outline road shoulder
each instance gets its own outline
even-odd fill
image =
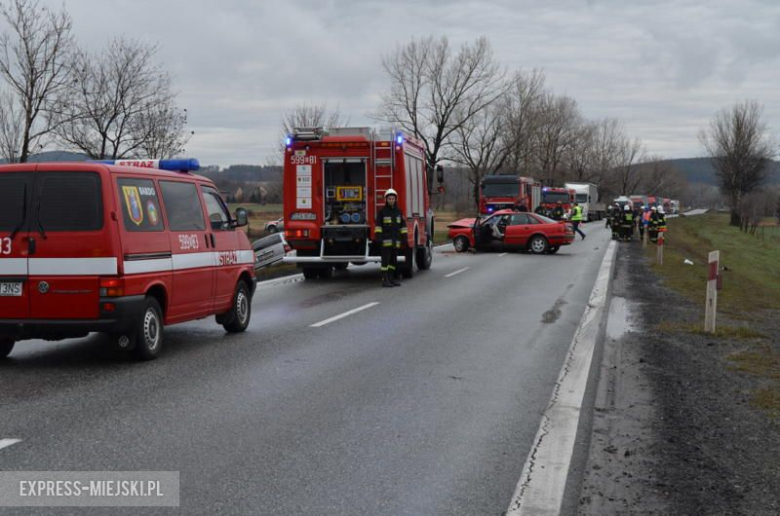
[[[613,285],[613,297],[594,415],[589,455],[582,484],[579,510],[580,514],[767,514],[780,512],[780,493],[775,487],[780,484],[780,423],[749,404],[749,394],[756,384],[756,379],[734,370],[727,358],[746,343],[693,333],[660,331],[658,326],[672,327],[690,320],[697,307],[665,288],[657,276],[650,272],[640,246],[636,244],[623,244],[618,255]]]

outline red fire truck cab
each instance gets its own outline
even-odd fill
[[[534,211],[539,205],[541,201],[541,183],[532,178],[520,176],[506,175],[485,175],[480,183],[480,191],[479,214],[488,215],[503,209],[514,209],[524,206],[527,211]]]
[[[542,190],[542,200],[540,204],[549,214],[556,207],[558,202],[561,202],[564,212],[567,213],[571,211],[575,197],[575,191],[570,189],[554,187],[544,187]]]
[[[94,162],[0,165],[0,356],[8,356],[16,341],[38,338],[53,340],[84,336],[93,331],[113,335],[121,348],[133,349],[141,360],[155,358],[161,350],[164,326],[214,315],[228,332],[243,332],[249,324],[255,282],[253,250],[245,233],[236,228],[246,224],[247,213],[240,209],[233,218],[211,180],[189,173],[197,168],[197,160],[122,160],[111,164]]]
[[[296,263],[306,279],[330,277],[334,269],[345,269],[349,263],[358,264],[380,261],[380,248],[374,244],[375,216],[384,203],[384,193],[391,188],[398,192],[398,205],[407,220],[408,237],[399,254],[400,272],[407,278],[413,276],[417,268],[425,270],[431,267],[434,228],[435,220],[429,201],[434,182],[429,175],[423,144],[398,132],[378,133],[369,128],[299,128],[287,139],[284,160],[284,227],[287,241],[296,252],[283,260],[288,263]],[[443,170],[437,167],[437,178],[440,184],[443,180]]]

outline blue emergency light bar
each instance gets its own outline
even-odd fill
[[[400,145],[403,144],[404,138],[403,134],[401,133],[397,133],[396,138],[396,144]]]
[[[192,158],[190,159],[177,159],[159,160],[131,159],[109,160],[97,160],[96,163],[101,163],[111,165],[125,166],[141,168],[147,168],[179,172],[193,172],[198,171],[200,167],[197,159]]]

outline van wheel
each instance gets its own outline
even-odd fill
[[[548,242],[543,236],[537,235],[532,237],[528,245],[528,249],[535,254],[544,254],[548,249]]]
[[[164,327],[161,308],[157,300],[152,297],[147,297],[145,301],[144,307],[136,327],[134,353],[139,360],[151,360],[159,357],[163,342],[163,333]]]
[[[7,357],[13,349],[15,344],[15,340],[11,338],[2,337],[4,338],[0,338],[0,359]]]
[[[247,285],[244,281],[239,281],[234,296],[233,304],[231,309],[226,315],[227,322],[223,323],[223,328],[229,333],[240,333],[245,331],[249,325],[251,317],[251,299]]]
[[[314,279],[318,277],[318,270],[314,268],[310,267],[304,267],[302,270],[303,275],[305,279],[310,280]]]

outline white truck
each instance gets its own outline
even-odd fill
[[[606,216],[606,206],[599,202],[598,186],[589,182],[566,182],[565,189],[575,190],[575,200],[582,208],[583,216],[583,220],[587,221],[600,220]]]

